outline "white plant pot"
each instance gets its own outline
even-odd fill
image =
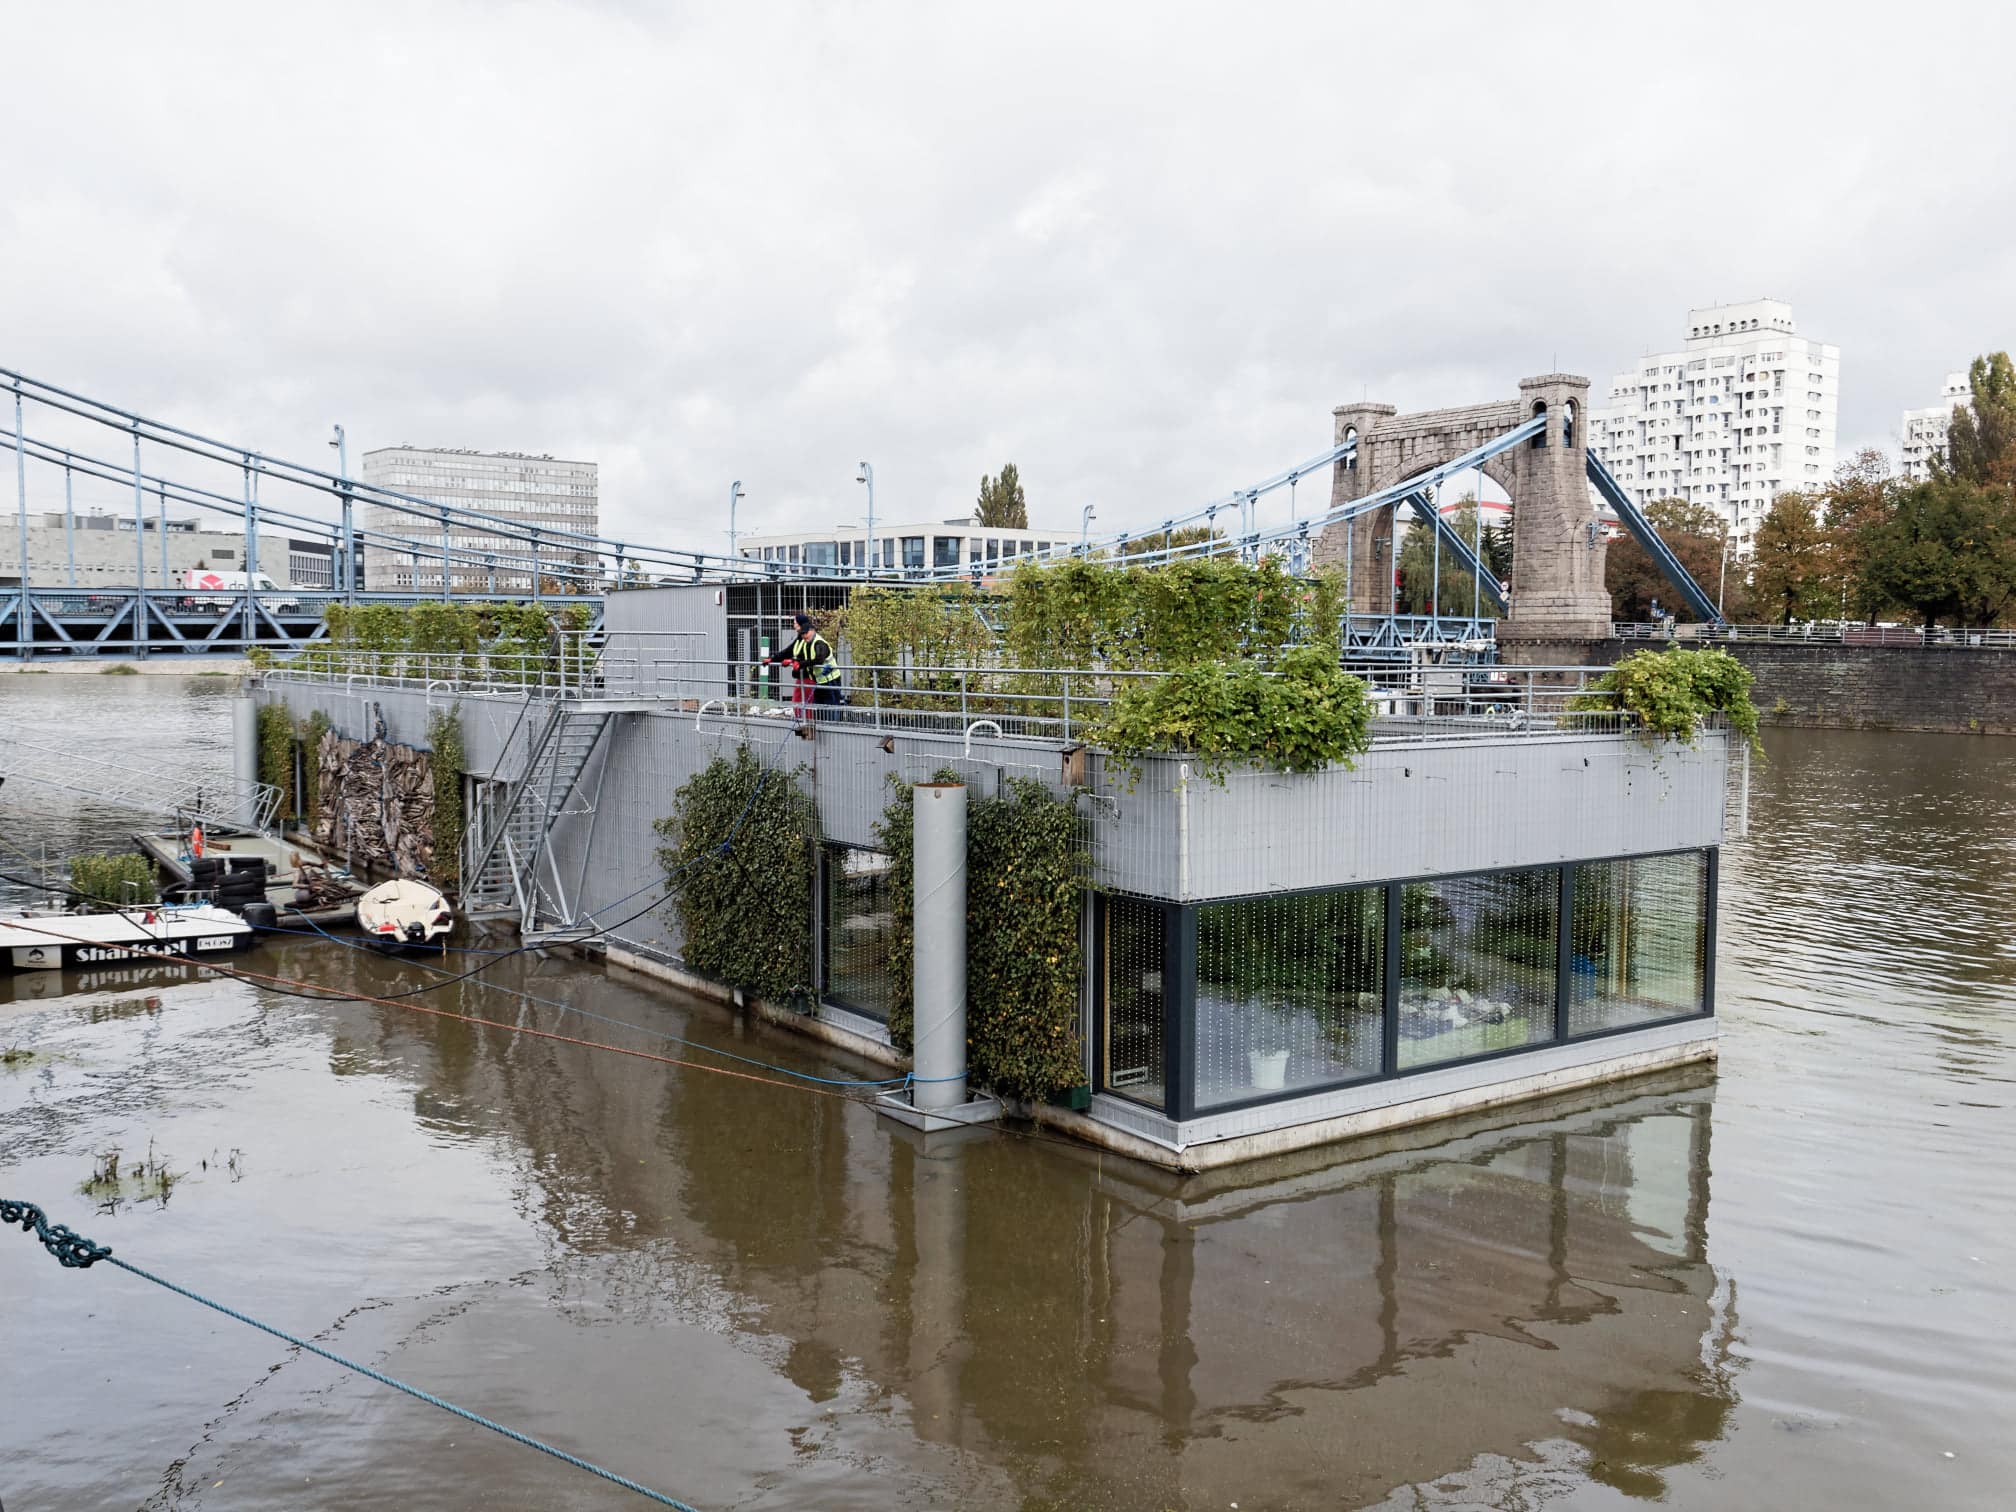
[[[1285,1071],[1289,1053],[1286,1049],[1268,1051],[1252,1050],[1248,1052],[1252,1086],[1257,1090],[1279,1090],[1285,1087]]]

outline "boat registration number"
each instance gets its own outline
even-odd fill
[[[234,947],[234,937],[229,935],[198,937],[195,942],[195,949],[200,952],[209,951],[228,950]]]

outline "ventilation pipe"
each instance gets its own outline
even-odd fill
[[[966,1102],[967,1035],[966,897],[967,893],[966,836],[967,794],[964,783],[927,783],[913,787],[914,833],[913,876],[914,959],[913,1108],[948,1109]]]

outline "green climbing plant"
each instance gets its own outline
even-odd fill
[[[109,907],[155,902],[158,897],[157,875],[153,862],[143,855],[129,853],[116,855],[89,853],[72,857],[69,864],[72,890],[97,903]]]
[[[1636,717],[1648,737],[1666,737],[1692,745],[1704,717],[1721,713],[1756,753],[1762,754],[1758,712],[1751,698],[1752,674],[1730,654],[1716,647],[1696,650],[1645,650],[1623,657],[1605,674],[1590,685],[1590,691],[1570,701],[1571,710],[1608,711],[1620,707]]]
[[[332,727],[328,716],[319,709],[310,712],[302,726],[303,821],[312,828],[319,820],[321,798],[319,753],[323,737]]]
[[[816,805],[791,772],[768,770],[747,747],[717,759],[675,791],[673,811],[654,826],[666,843],[657,852],[683,932],[685,964],[707,976],[772,1002],[803,1001],[812,994],[811,925],[818,820]]]
[[[296,817],[294,802],[294,760],[295,738],[292,718],[285,704],[272,703],[259,706],[256,718],[258,769],[259,780],[278,789],[281,796],[275,812],[275,818],[288,819]]]
[[[1251,662],[1206,662],[1182,668],[1165,677],[1133,684],[1119,692],[1098,728],[1098,739],[1137,780],[1143,756],[1170,753],[1195,757],[1207,778],[1221,785],[1232,766],[1252,764],[1306,774],[1337,762],[1347,766],[1371,744],[1372,712],[1364,682],[1343,672],[1330,649],[1306,644],[1283,651],[1271,670]]]
[[[428,723],[433,809],[433,856],[430,868],[433,880],[449,889],[459,884],[465,825],[462,776],[467,765],[459,706],[432,713]]]
[[[969,798],[967,816],[967,890],[968,1072],[975,1083],[1014,1096],[1041,1100],[1084,1081],[1078,1010],[1082,964],[1079,931],[1083,892],[1079,830],[1072,803],[1033,779],[1010,779],[999,798]],[[876,827],[879,841],[891,857],[891,1039],[900,1049],[914,1049],[914,807],[912,786],[892,776],[896,791]],[[959,782],[961,776],[947,768],[934,780]]]

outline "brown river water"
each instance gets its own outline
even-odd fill
[[[1725,850],[1718,977],[1721,1065],[1188,1181],[1015,1128],[926,1143],[829,1087],[793,1084],[696,1046],[835,1079],[878,1073],[654,983],[573,960],[516,957],[417,1003],[652,1051],[673,1065],[380,1005],[306,1000],[184,968],[0,980],[0,1080],[0,1195],[29,1199],[145,1268],[690,1502],[700,1508],[1542,1508],[2003,1508],[2016,1504],[2016,1114],[2016,742],[1781,730],[1754,785],[1751,837]],[[13,1230],[0,1235],[0,1498],[9,1512],[80,1508],[617,1508],[648,1503],[106,1266],[67,1272]],[[0,728],[136,761],[221,762],[229,708],[214,684],[0,674]],[[308,937],[280,936],[239,961],[250,969],[379,994],[426,984],[424,971]],[[0,838],[33,853],[133,827],[118,811],[9,784],[0,791]],[[80,1193],[102,1151],[147,1156],[180,1175],[167,1196]]]

